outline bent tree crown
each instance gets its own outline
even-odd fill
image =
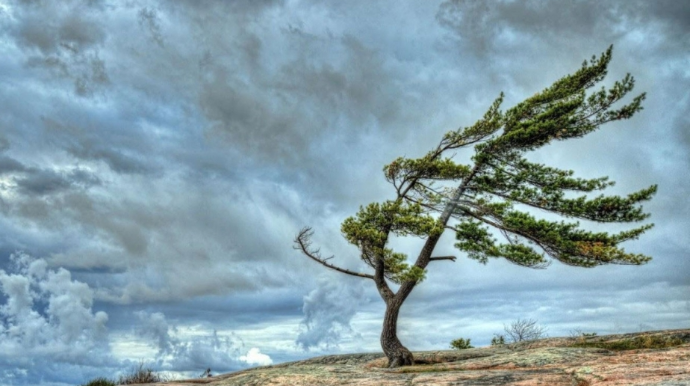
[[[612,51],[611,47],[598,58],[594,57],[575,73],[562,78],[549,87],[504,112],[500,110],[503,94],[498,97],[481,119],[471,126],[446,133],[436,147],[421,158],[398,158],[383,168],[385,178],[395,188],[395,197],[380,203],[371,203],[343,222],[342,231],[346,239],[358,248],[362,261],[373,269],[373,274],[360,273],[336,266],[310,246],[311,228],[304,228],[295,239],[295,248],[324,266],[349,275],[372,279],[387,306],[381,342],[391,366],[411,364],[413,355],[398,342],[395,329],[399,307],[416,285],[423,280],[428,266],[433,261],[455,260],[455,256],[431,256],[443,232],[448,229],[456,234],[455,246],[470,258],[485,264],[489,258],[502,258],[525,267],[544,268],[554,259],[571,266],[590,267],[606,264],[643,264],[651,259],[647,256],[627,252],[618,246],[623,241],[634,239],[654,225],[649,223],[617,234],[587,231],[576,221],[550,221],[534,217],[535,210],[527,211],[520,208],[533,208],[572,218],[605,223],[636,222],[648,218],[638,203],[650,199],[658,188],[654,185],[623,197],[600,195],[592,197],[585,194],[602,190],[615,184],[606,177],[587,179],[574,177],[572,172],[528,161],[522,154],[558,140],[582,137],[608,122],[627,119],[642,109],[645,93],[635,96],[630,103],[617,109],[612,107],[634,88],[634,78],[628,74],[609,89],[602,88],[587,95],[586,91],[605,78]],[[404,254],[387,247],[390,235],[419,237],[427,240],[412,264]],[[466,165],[453,162],[452,152],[474,146],[473,163]],[[493,236],[492,228],[505,240],[501,243]],[[400,285],[394,292],[389,283]]]

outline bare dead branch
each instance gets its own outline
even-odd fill
[[[519,319],[510,325],[504,325],[504,329],[505,331],[513,342],[528,341],[540,339],[546,337],[546,328],[538,325],[536,320],[532,319]]]
[[[308,257],[321,264],[336,271],[350,275],[365,278],[374,279],[373,275],[360,273],[341,268],[327,262],[329,260],[333,258],[333,256],[324,259],[320,254],[320,250],[310,248],[311,244],[311,240],[310,239],[313,234],[313,230],[307,226],[299,232],[294,241],[295,245],[293,248],[300,251]]]

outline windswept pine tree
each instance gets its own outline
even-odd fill
[[[301,229],[295,240],[295,248],[318,263],[342,273],[373,280],[386,306],[380,343],[391,368],[413,364],[413,355],[397,338],[397,320],[401,306],[413,290],[423,279],[431,263],[456,260],[456,256],[434,256],[433,252],[443,232],[449,230],[456,234],[455,246],[469,258],[485,263],[491,258],[504,258],[517,265],[532,268],[545,268],[552,259],[576,267],[594,267],[606,264],[643,264],[651,260],[648,256],[627,252],[618,245],[627,240],[635,239],[654,225],[647,224],[616,234],[587,231],[576,221],[551,221],[535,217],[532,213],[518,208],[530,207],[571,218],[604,223],[638,222],[647,218],[639,203],[650,199],[658,188],[654,185],[623,197],[611,195],[588,196],[587,193],[603,190],[614,184],[606,177],[587,179],[574,177],[572,172],[528,161],[523,154],[556,141],[582,137],[609,122],[628,119],[641,109],[645,94],[634,97],[628,105],[613,107],[634,88],[634,79],[629,74],[609,88],[586,93],[606,76],[612,52],[611,47],[598,58],[594,57],[575,73],[562,78],[549,87],[504,112],[500,108],[503,98],[501,93],[481,119],[471,126],[448,132],[434,149],[418,159],[398,158],[383,168],[385,179],[393,185],[395,198],[361,207],[356,215],[345,220],[342,225],[342,232],[347,240],[359,249],[359,258],[372,269],[373,273],[362,273],[338,267],[311,246],[312,229]],[[404,254],[393,250],[387,245],[391,235],[420,237],[426,241],[413,262]],[[452,153],[471,146],[475,149],[470,165],[453,162]]]

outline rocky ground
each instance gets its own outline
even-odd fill
[[[603,336],[585,336],[565,338],[550,338],[537,341],[455,351],[417,352],[414,356],[418,363],[413,366],[394,369],[385,368],[386,361],[382,354],[356,354],[320,357],[302,361],[258,368],[202,379],[168,382],[168,386],[187,386],[195,384],[205,384],[210,386],[299,385],[307,386],[330,385],[409,386],[415,385],[472,386],[489,385],[601,386],[630,385],[690,386],[690,329]]]

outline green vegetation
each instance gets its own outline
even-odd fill
[[[116,386],[118,385],[114,382],[106,378],[100,377],[102,378],[97,378],[92,380],[87,383],[82,385],[83,386]]]
[[[450,347],[454,349],[461,350],[465,349],[474,348],[470,343],[470,339],[469,338],[467,339],[459,338],[454,340],[450,342]]]
[[[578,328],[575,329],[570,331],[570,336],[576,338],[586,338],[598,336],[596,332],[585,332]]]
[[[452,371],[461,371],[463,370],[452,367],[431,366],[427,365],[420,366],[416,364],[412,366],[404,367],[400,368],[395,371],[397,373],[401,373],[405,374],[410,373],[430,373]]]
[[[148,383],[152,383],[163,382],[169,380],[155,372],[150,368],[146,367],[142,361],[128,373],[121,375],[115,380],[110,380],[104,377],[100,377],[92,380],[81,386],[109,386],[124,385]]]
[[[118,378],[117,384],[122,385],[136,384],[147,383],[153,383],[165,381],[165,379],[160,375],[154,372],[151,368],[145,367],[143,362],[140,362],[138,367],[134,368],[130,373],[122,375]]]
[[[643,349],[659,349],[673,347],[681,345],[685,343],[685,341],[678,337],[646,335],[613,341],[587,341],[581,340],[571,346],[574,347],[584,347],[599,348],[616,351]]]
[[[495,346],[504,345],[505,343],[505,338],[503,335],[497,334],[492,338],[491,342],[491,346]]]

